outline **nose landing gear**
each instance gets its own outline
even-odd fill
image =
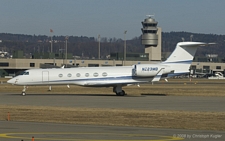
[[[26,95],[26,92],[27,86],[24,86],[23,90],[22,91],[21,95],[24,96]]]

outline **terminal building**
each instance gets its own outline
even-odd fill
[[[110,66],[123,66],[123,60],[86,60],[66,59],[68,60],[62,59],[0,59],[0,77],[10,76],[14,76],[18,74],[19,72],[27,69],[44,68],[59,68],[63,66],[64,65],[66,65],[66,67],[97,67],[101,66],[105,67]],[[190,69],[190,72],[194,75],[199,75],[197,74],[205,75],[203,74],[208,75],[213,74],[216,72],[222,72],[224,75],[225,69],[225,63],[211,62],[192,62]],[[126,63],[127,66],[138,64],[159,63],[156,61],[143,61],[127,60]]]

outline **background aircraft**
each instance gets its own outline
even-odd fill
[[[167,78],[184,74],[189,73],[189,68],[192,62],[194,56],[198,47],[208,45],[208,43],[198,42],[181,42],[177,44],[175,49],[165,62],[154,64],[136,64],[132,66],[124,66],[102,67],[91,67],[71,68],[33,69],[27,70],[21,75],[14,77],[6,82],[16,85],[24,85],[24,89],[22,91],[22,95],[26,95],[26,86],[31,85],[68,85],[68,86],[72,84],[89,87],[112,87],[114,92],[119,96],[123,96],[127,93],[121,88],[124,86],[135,84],[139,85],[141,83],[155,82],[160,80],[162,77]]]

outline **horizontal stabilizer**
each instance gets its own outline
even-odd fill
[[[162,68],[153,79],[152,82],[156,82],[159,81],[163,73],[164,68]]]

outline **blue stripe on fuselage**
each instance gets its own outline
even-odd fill
[[[83,78],[79,79],[75,79],[65,80],[61,80],[47,81],[50,82],[58,82],[69,81],[67,82],[76,81],[105,81],[110,80],[108,81],[113,80],[131,80],[140,79],[138,80],[143,79],[147,79],[152,78],[154,77],[144,77],[130,76],[122,76],[120,77],[109,77],[95,78],[87,78],[81,79]]]

